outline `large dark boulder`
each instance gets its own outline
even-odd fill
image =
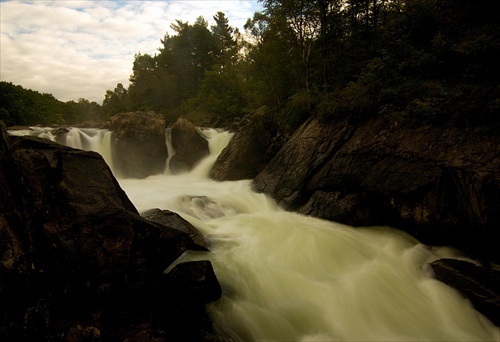
[[[476,265],[467,261],[451,259],[441,259],[430,263],[436,279],[437,279],[456,289],[469,299],[474,307],[492,321],[495,325],[500,326],[500,271]]]
[[[178,295],[173,284],[164,285],[164,270],[187,250],[207,250],[191,238],[189,233],[141,217],[118,184],[112,173],[99,154],[65,147],[43,139],[28,137],[7,137],[5,127],[0,122],[0,188],[3,192],[0,202],[0,333],[0,340],[43,340],[66,339],[74,341],[91,340],[122,340],[142,334],[155,338],[181,339],[198,331],[209,340],[215,336],[203,308],[206,299],[191,302],[189,309],[198,314],[189,318],[189,328],[184,330],[178,328],[174,336],[169,335],[169,323],[159,319],[167,314],[174,318],[179,310],[185,310],[172,296]],[[197,288],[192,294],[194,298],[199,298]],[[207,290],[214,287],[213,282],[208,285]]]
[[[161,114],[157,114],[153,112],[133,112],[117,114],[110,118],[108,127],[113,133],[112,150],[113,148],[113,167],[118,177],[144,178],[150,175],[161,173],[165,170],[166,162],[168,154],[165,139],[165,119]]]
[[[194,125],[186,119],[178,118],[171,128],[171,134],[172,146],[175,152],[170,161],[169,167],[171,172],[175,174],[178,173],[190,171],[200,160],[209,155],[208,141],[203,137],[200,134]]]
[[[282,137],[279,133],[278,126],[267,109],[263,107],[245,119],[246,123],[240,127],[234,135],[226,148],[221,153],[218,157],[211,172],[211,177],[216,180],[221,181],[247,179],[253,179],[275,155],[282,145]]]
[[[305,214],[358,226],[388,224],[405,230],[425,243],[440,245],[452,245],[476,254],[475,256],[500,260],[500,251],[497,247],[500,242],[500,164],[500,135],[484,135],[480,130],[468,131],[451,126],[424,126],[416,128],[401,127],[393,122],[375,119],[360,123],[353,123],[346,119],[327,124],[313,118],[301,126],[275,157],[254,180],[254,187],[259,191],[268,193],[286,208],[299,211]]]

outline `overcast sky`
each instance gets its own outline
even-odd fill
[[[169,25],[177,19],[193,23],[200,14],[211,24],[217,11],[223,11],[229,19],[229,24],[243,32],[243,26],[247,19],[253,16],[254,12],[262,10],[261,4],[254,0],[206,0],[109,1],[101,0],[93,1],[59,0],[9,1],[0,0],[0,80],[9,82],[44,93],[51,93],[58,99],[63,101],[76,100],[81,97],[101,104],[107,89],[113,90],[117,83],[123,83],[127,88],[135,53],[155,54],[161,44],[160,40],[167,32],[172,33]]]

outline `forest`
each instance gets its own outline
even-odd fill
[[[63,102],[56,99],[52,94],[42,93],[30,89],[26,89],[19,85],[15,85],[10,82],[2,81],[0,84],[0,119],[8,126],[74,124],[88,121],[103,121],[102,106],[96,103],[83,98],[80,98],[77,102],[73,101]]]
[[[316,116],[326,121],[341,117],[360,120],[378,116],[388,117],[403,125],[437,124],[449,122],[465,127],[489,126],[493,128],[499,126],[500,90],[499,78],[500,42],[500,2],[491,0],[261,0],[264,9],[248,20],[242,32],[232,27],[222,11],[214,15],[214,25],[209,26],[207,20],[200,16],[193,24],[178,19],[171,27],[175,34],[162,37],[156,55],[136,53],[128,89],[121,84],[106,92],[102,105],[82,100],[65,103],[51,102],[50,95],[26,93],[28,101],[20,100],[19,88],[10,85],[13,94],[1,94],[0,118],[8,124],[73,123],[91,120],[102,121],[119,112],[152,110],[163,114],[169,123],[181,116],[196,121],[216,116],[226,119],[247,114],[265,105],[270,109],[285,131],[291,131],[309,117]],[[49,114],[47,102],[55,104]]]

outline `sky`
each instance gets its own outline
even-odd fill
[[[5,81],[44,93],[50,93],[63,102],[83,98],[102,104],[107,89],[113,90],[118,82],[128,87],[135,53],[155,54],[161,45],[160,39],[167,33],[174,34],[169,25],[177,19],[193,24],[197,17],[203,16],[210,24],[214,24],[213,17],[218,11],[224,12],[232,27],[239,28],[241,32],[247,19],[252,17],[254,12],[262,10],[261,4],[254,0],[196,0],[116,1],[98,0],[94,1],[62,0],[0,1],[0,80]]]

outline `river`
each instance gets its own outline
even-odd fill
[[[219,333],[231,340],[255,341],[500,341],[500,330],[479,313],[457,291],[434,279],[428,263],[441,257],[460,257],[459,253],[450,248],[425,246],[405,233],[388,227],[355,228],[337,223],[318,219],[283,210],[269,197],[252,191],[250,180],[227,182],[215,182],[207,176],[217,156],[231,138],[230,133],[207,129],[202,132],[209,141],[211,154],[189,173],[179,175],[163,174],[151,176],[145,179],[118,179],[119,183],[140,212],[153,208],[167,209],[178,213],[200,230],[209,244],[210,252],[187,252],[177,262],[192,260],[210,260],[223,290],[223,298],[208,305],[208,311]],[[106,157],[110,152],[103,146],[109,138],[106,131],[88,131],[66,143],[74,147],[98,150]],[[101,141],[91,146],[87,135],[95,140]]]

